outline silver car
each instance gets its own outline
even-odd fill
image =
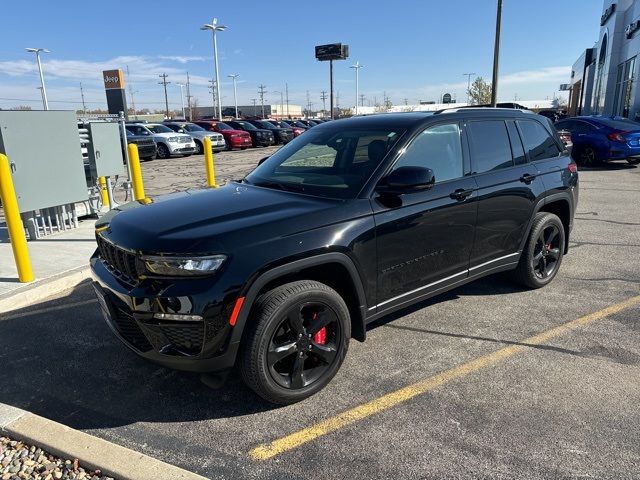
[[[195,142],[196,146],[196,154],[203,154],[203,142],[205,137],[209,137],[212,143],[212,148],[215,153],[224,150],[226,147],[226,143],[222,134],[208,131],[201,127],[195,124],[187,122],[164,122],[163,124],[178,133],[183,133],[191,136]]]

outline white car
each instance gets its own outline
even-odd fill
[[[193,139],[190,135],[175,132],[166,126],[161,124],[148,123],[150,124],[127,124],[126,128],[136,135],[151,135],[157,146],[157,154],[158,158],[168,158],[175,155],[190,156],[196,152],[196,145]]]
[[[162,124],[165,125],[174,131],[180,133],[184,133],[190,135],[194,140],[196,144],[196,154],[203,154],[203,142],[205,137],[208,137],[212,143],[212,149],[215,153],[226,149],[226,142],[222,134],[208,131],[201,127],[193,123],[187,122],[166,122]]]

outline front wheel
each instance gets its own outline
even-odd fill
[[[514,273],[515,280],[530,288],[540,288],[551,282],[556,275],[562,262],[565,242],[565,234],[564,227],[561,221],[556,215],[546,212],[538,212],[535,217],[524,249],[521,255],[520,261]]]
[[[601,162],[595,149],[589,146],[585,146],[580,150],[577,161],[583,166],[592,167],[597,165]]]
[[[196,148],[196,149],[195,153],[198,155],[202,155],[204,152],[203,144],[201,142],[196,140],[195,142]]]
[[[344,301],[337,292],[326,285],[315,281],[304,280],[285,284],[260,296],[252,310],[250,330],[243,341],[239,361],[240,370],[245,383],[260,396],[269,402],[283,405],[295,403],[307,398],[324,388],[337,373],[348,350],[350,334],[350,318],[348,309]]]
[[[167,146],[161,143],[157,145],[157,157],[161,159],[166,159],[170,157],[170,152]]]
[[[640,164],[640,158],[629,158],[628,157],[627,162],[632,165],[636,165]]]

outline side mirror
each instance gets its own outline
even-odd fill
[[[259,166],[263,163],[269,158],[271,157],[267,156],[262,158],[261,158],[258,163],[258,167]]]
[[[398,195],[408,193],[429,189],[435,184],[435,176],[432,170],[424,167],[409,166],[398,168],[392,172],[385,178],[381,182],[377,189],[381,193],[386,193],[394,195]]]

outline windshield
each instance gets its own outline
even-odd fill
[[[278,127],[274,126],[271,122],[264,120],[260,121],[257,121],[259,129],[261,127],[267,129],[274,129]]]
[[[318,130],[314,129],[297,138],[280,149],[259,166],[245,178],[246,182],[254,185],[306,193],[331,198],[354,198],[391,148],[402,134],[402,130],[374,129],[360,129],[346,130],[331,128]]]
[[[257,128],[253,125],[247,122],[244,122],[239,121],[233,123],[236,124],[240,126],[246,130],[257,130]]]
[[[215,128],[218,130],[233,130],[233,128],[225,123],[219,122],[220,123],[216,123]]]
[[[206,131],[205,129],[197,125],[193,124],[185,124],[183,128],[187,131],[189,132],[193,132]]]
[[[148,129],[155,133],[170,133],[174,132],[171,129],[164,125],[158,125],[160,124],[156,125],[147,125]]]

